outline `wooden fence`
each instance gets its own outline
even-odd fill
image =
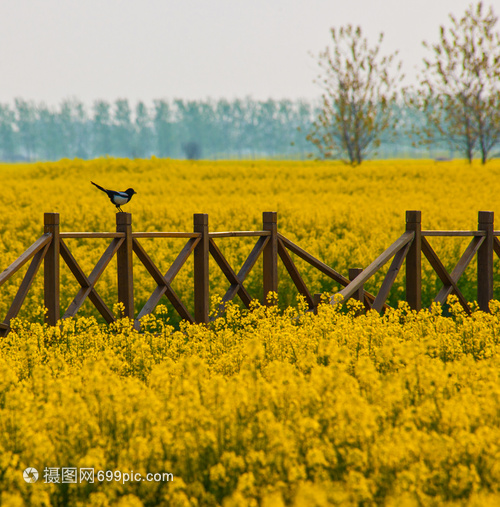
[[[190,322],[205,323],[209,322],[209,261],[210,255],[228,280],[229,287],[222,299],[221,312],[226,303],[237,295],[248,308],[252,299],[243,283],[262,254],[263,278],[263,302],[273,304],[266,299],[269,293],[278,293],[278,260],[280,259],[300,294],[304,297],[310,309],[315,310],[321,299],[321,294],[311,294],[294,261],[292,253],[344,288],[338,292],[344,300],[355,298],[363,302],[367,309],[383,311],[391,288],[404,262],[406,266],[406,301],[415,310],[421,310],[422,272],[422,252],[429,261],[443,285],[433,301],[444,303],[450,294],[455,294],[466,312],[470,313],[470,306],[457,285],[460,278],[475,256],[477,257],[477,301],[481,310],[488,311],[488,303],[493,297],[493,254],[500,256],[499,231],[494,231],[494,213],[487,211],[479,211],[477,231],[435,231],[421,230],[421,211],[407,211],[405,232],[365,269],[350,269],[348,278],[310,254],[278,232],[276,212],[264,212],[262,231],[209,232],[208,214],[194,214],[193,232],[132,232],[132,214],[116,213],[116,232],[60,232],[59,213],[44,213],[44,234],[7,268],[0,275],[0,287],[27,263],[31,261],[4,320],[0,325],[0,336],[5,336],[10,331],[10,321],[17,316],[43,261],[45,319],[48,324],[56,325],[58,320],[75,316],[85,300],[89,299],[108,323],[113,322],[116,317],[97,292],[96,283],[114,256],[117,260],[118,302],[123,303],[124,315],[134,320],[137,328],[141,318],[152,312],[163,296],[167,297],[180,317]],[[99,238],[111,241],[90,274],[86,276],[64,241],[70,238]],[[183,238],[187,241],[165,274],[160,271],[140,242],[141,238]],[[471,241],[453,270],[449,273],[427,240],[431,236],[454,237],[472,237]],[[216,240],[229,237],[254,237],[258,240],[237,274],[217,245]],[[172,287],[172,282],[192,253],[194,264],[194,315],[190,312]],[[142,309],[135,316],[134,303],[134,254],[144,266],[157,285]],[[61,316],[60,299],[60,263],[62,258],[82,288]],[[364,284],[392,258],[391,264],[378,292],[375,296],[364,290]]]

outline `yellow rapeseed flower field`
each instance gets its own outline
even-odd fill
[[[477,311],[466,317],[454,298],[446,317],[436,305],[417,314],[398,302],[404,282],[398,278],[391,299],[393,311],[363,314],[354,301],[344,309],[322,304],[317,315],[307,312],[301,299],[291,308],[295,291],[280,271],[280,308],[255,305],[248,312],[235,304],[207,326],[178,323],[168,304],[144,319],[140,333],[125,318],[107,327],[96,318],[89,303],[82,307],[81,316],[53,328],[41,324],[42,285],[39,276],[11,333],[0,341],[0,498],[1,505],[108,506],[310,506],[405,505],[494,506],[500,504],[500,364],[499,345],[500,303],[492,301],[490,314]],[[496,210],[498,161],[484,167],[457,162],[409,161],[369,162],[356,169],[334,162],[195,162],[103,159],[85,162],[80,160],[22,165],[0,165],[0,177],[3,185],[0,230],[0,270],[6,267],[43,232],[43,212],[60,212],[62,231],[114,231],[116,209],[89,181],[120,190],[132,186],[138,193],[124,209],[132,213],[135,231],[192,231],[192,213],[209,213],[210,230],[261,230],[262,211],[278,211],[278,231],[345,275],[349,267],[365,267],[404,231],[405,209],[421,209],[425,229],[476,229],[478,210]],[[107,245],[106,240],[67,240],[82,269],[88,274]],[[165,273],[184,242],[157,239],[141,242]],[[252,247],[248,240],[229,239],[219,245],[237,270]],[[461,240],[431,241],[449,269],[466,245]],[[116,271],[111,264],[96,287],[110,307],[116,300]],[[155,286],[144,270],[136,269],[136,307],[146,300]],[[186,265],[175,280],[174,288],[185,299],[192,297],[192,264]],[[62,307],[67,307],[79,288],[68,269],[62,269]],[[2,319],[23,274],[0,288],[0,315]],[[439,287],[428,265],[423,264],[424,298],[428,304]],[[313,292],[332,292],[336,288],[301,265]],[[214,274],[211,283],[214,310],[228,282]],[[248,281],[249,292],[260,298],[261,278],[258,268]],[[474,265],[465,273],[464,292],[473,300]],[[35,468],[39,474],[37,483],[29,483]]]
[[[107,188],[122,190],[131,186],[138,192],[124,209],[133,214],[133,231],[193,231],[193,213],[208,213],[210,231],[262,229],[262,211],[278,211],[278,231],[346,276],[350,267],[365,267],[401,235],[405,226],[405,209],[422,210],[423,229],[476,229],[478,210],[496,210],[500,186],[500,160],[483,166],[458,162],[408,161],[374,161],[355,168],[336,162],[222,161],[200,161],[100,159],[91,161],[68,160],[52,163],[0,165],[0,176],[3,184],[0,232],[0,269],[5,268],[37,238],[43,233],[43,212],[60,212],[61,231],[115,231],[115,209],[104,194],[90,184],[90,179]],[[84,272],[89,273],[109,243],[104,240],[67,240],[68,244]],[[165,273],[184,244],[184,240],[151,239],[141,243]],[[237,272],[253,245],[253,240],[223,239],[218,244]],[[450,270],[467,245],[467,240],[430,238],[432,244]],[[135,296],[136,310],[141,308],[155,287],[154,281],[137,261]],[[308,269],[299,259],[297,263],[313,292],[333,292],[339,288],[313,270]],[[190,260],[174,280],[174,289],[188,305],[192,298],[192,264]],[[97,284],[99,293],[110,307],[116,302],[116,272],[111,265]],[[67,308],[80,287],[62,262],[62,307]],[[424,261],[424,304],[428,306],[440,287],[431,267]],[[294,302],[296,291],[283,268],[280,274],[280,300],[283,308]],[[33,311],[42,300],[40,278],[32,289],[22,315],[34,318]],[[245,286],[255,298],[262,297],[262,279],[258,266],[250,274]],[[475,269],[472,265],[464,274],[461,287],[469,300],[475,300]],[[216,266],[210,276],[212,294],[224,294],[227,282]],[[19,283],[12,282],[1,289],[0,316],[5,314],[7,301],[12,299]],[[404,293],[402,274],[396,282],[389,301],[395,306]],[[367,284],[367,289],[372,290],[379,286],[384,275],[383,271]],[[81,313],[96,315],[91,305],[86,303]]]

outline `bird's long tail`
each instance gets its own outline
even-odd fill
[[[107,190],[95,183],[91,181],[92,184],[102,191],[107,193]]]

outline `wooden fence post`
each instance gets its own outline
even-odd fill
[[[193,218],[194,224],[194,232],[201,233],[201,239],[194,250],[194,318],[196,323],[208,323],[209,319],[209,239],[208,214],[194,214]]]
[[[410,231],[414,232],[414,238],[410,246],[406,259],[406,301],[412,309],[417,311],[421,310],[421,222],[421,211],[406,211],[406,231]]]
[[[322,301],[322,298],[323,294],[321,293],[315,293],[313,297],[314,306],[313,309],[315,315],[317,315],[318,311],[318,308]]]
[[[494,226],[494,212],[490,211],[479,211],[478,216],[478,231],[485,231],[485,238],[478,250],[477,257],[477,301],[480,309],[485,312],[489,312],[489,303],[493,298],[493,262]]]
[[[268,295],[271,291],[277,294],[278,290],[278,249],[277,226],[277,212],[263,212],[263,230],[271,233],[269,240],[263,251],[263,304],[275,304],[277,301],[268,301]]]
[[[52,239],[44,259],[44,305],[47,310],[45,317],[45,322],[50,325],[55,326],[60,318],[60,222],[58,213],[44,213],[44,233],[52,233]]]
[[[364,270],[361,268],[349,268],[348,274],[350,282],[351,281],[352,281]],[[360,301],[364,303],[364,289],[362,285],[351,297],[356,300]]]
[[[134,303],[133,280],[133,252],[132,229],[132,214],[124,212],[120,212],[116,214],[116,232],[125,233],[125,239],[117,252],[118,295],[118,301],[124,305],[124,312],[123,316],[132,319],[134,318]]]

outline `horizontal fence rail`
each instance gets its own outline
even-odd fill
[[[262,258],[263,304],[276,304],[269,294],[278,294],[278,261],[280,260],[297,290],[304,298],[310,310],[315,310],[322,299],[322,295],[310,291],[294,260],[294,255],[319,272],[342,288],[329,300],[333,304],[353,298],[361,301],[366,308],[380,312],[388,308],[387,301],[392,287],[403,265],[406,265],[405,298],[411,308],[418,311],[422,306],[422,253],[443,284],[433,301],[443,304],[450,294],[454,294],[466,312],[471,313],[470,305],[457,285],[459,280],[473,259],[477,257],[477,302],[480,309],[486,312],[493,295],[493,255],[500,256],[500,231],[494,231],[494,213],[489,211],[480,211],[478,215],[478,229],[474,231],[446,230],[421,230],[421,211],[406,211],[406,231],[366,268],[351,268],[347,278],[332,267],[313,256],[278,232],[276,212],[263,212],[263,230],[209,232],[208,214],[193,214],[193,232],[132,232],[132,214],[116,213],[116,232],[60,232],[59,213],[44,213],[44,234],[0,274],[0,287],[26,264],[30,263],[4,319],[0,324],[0,337],[9,334],[11,320],[17,316],[39,269],[43,262],[45,319],[48,324],[56,325],[60,319],[74,317],[88,298],[106,322],[111,323],[117,319],[96,290],[97,282],[116,255],[118,290],[118,302],[122,304],[123,315],[134,320],[136,328],[140,328],[140,319],[152,312],[165,295],[181,318],[192,323],[209,323],[209,283],[210,279],[209,260],[213,260],[227,280],[229,286],[222,298],[218,311],[219,315],[223,313],[227,303],[237,295],[248,309],[253,299],[243,284],[258,260]],[[186,239],[186,242],[165,274],[156,265],[140,241],[146,238]],[[96,239],[111,240],[92,270],[87,276],[66,244],[66,239]],[[455,267],[449,273],[426,237],[471,237],[470,241]],[[255,244],[239,271],[235,271],[216,243],[222,238],[256,238]],[[194,290],[194,310],[193,315],[171,286],[176,276],[192,255],[194,264],[193,286]],[[135,316],[134,297],[134,258],[139,261],[156,283],[156,287],[145,304]],[[60,306],[60,259],[63,260],[80,286],[79,291],[67,309],[62,312]],[[366,283],[390,261],[391,263],[377,294],[372,294],[363,289]]]

